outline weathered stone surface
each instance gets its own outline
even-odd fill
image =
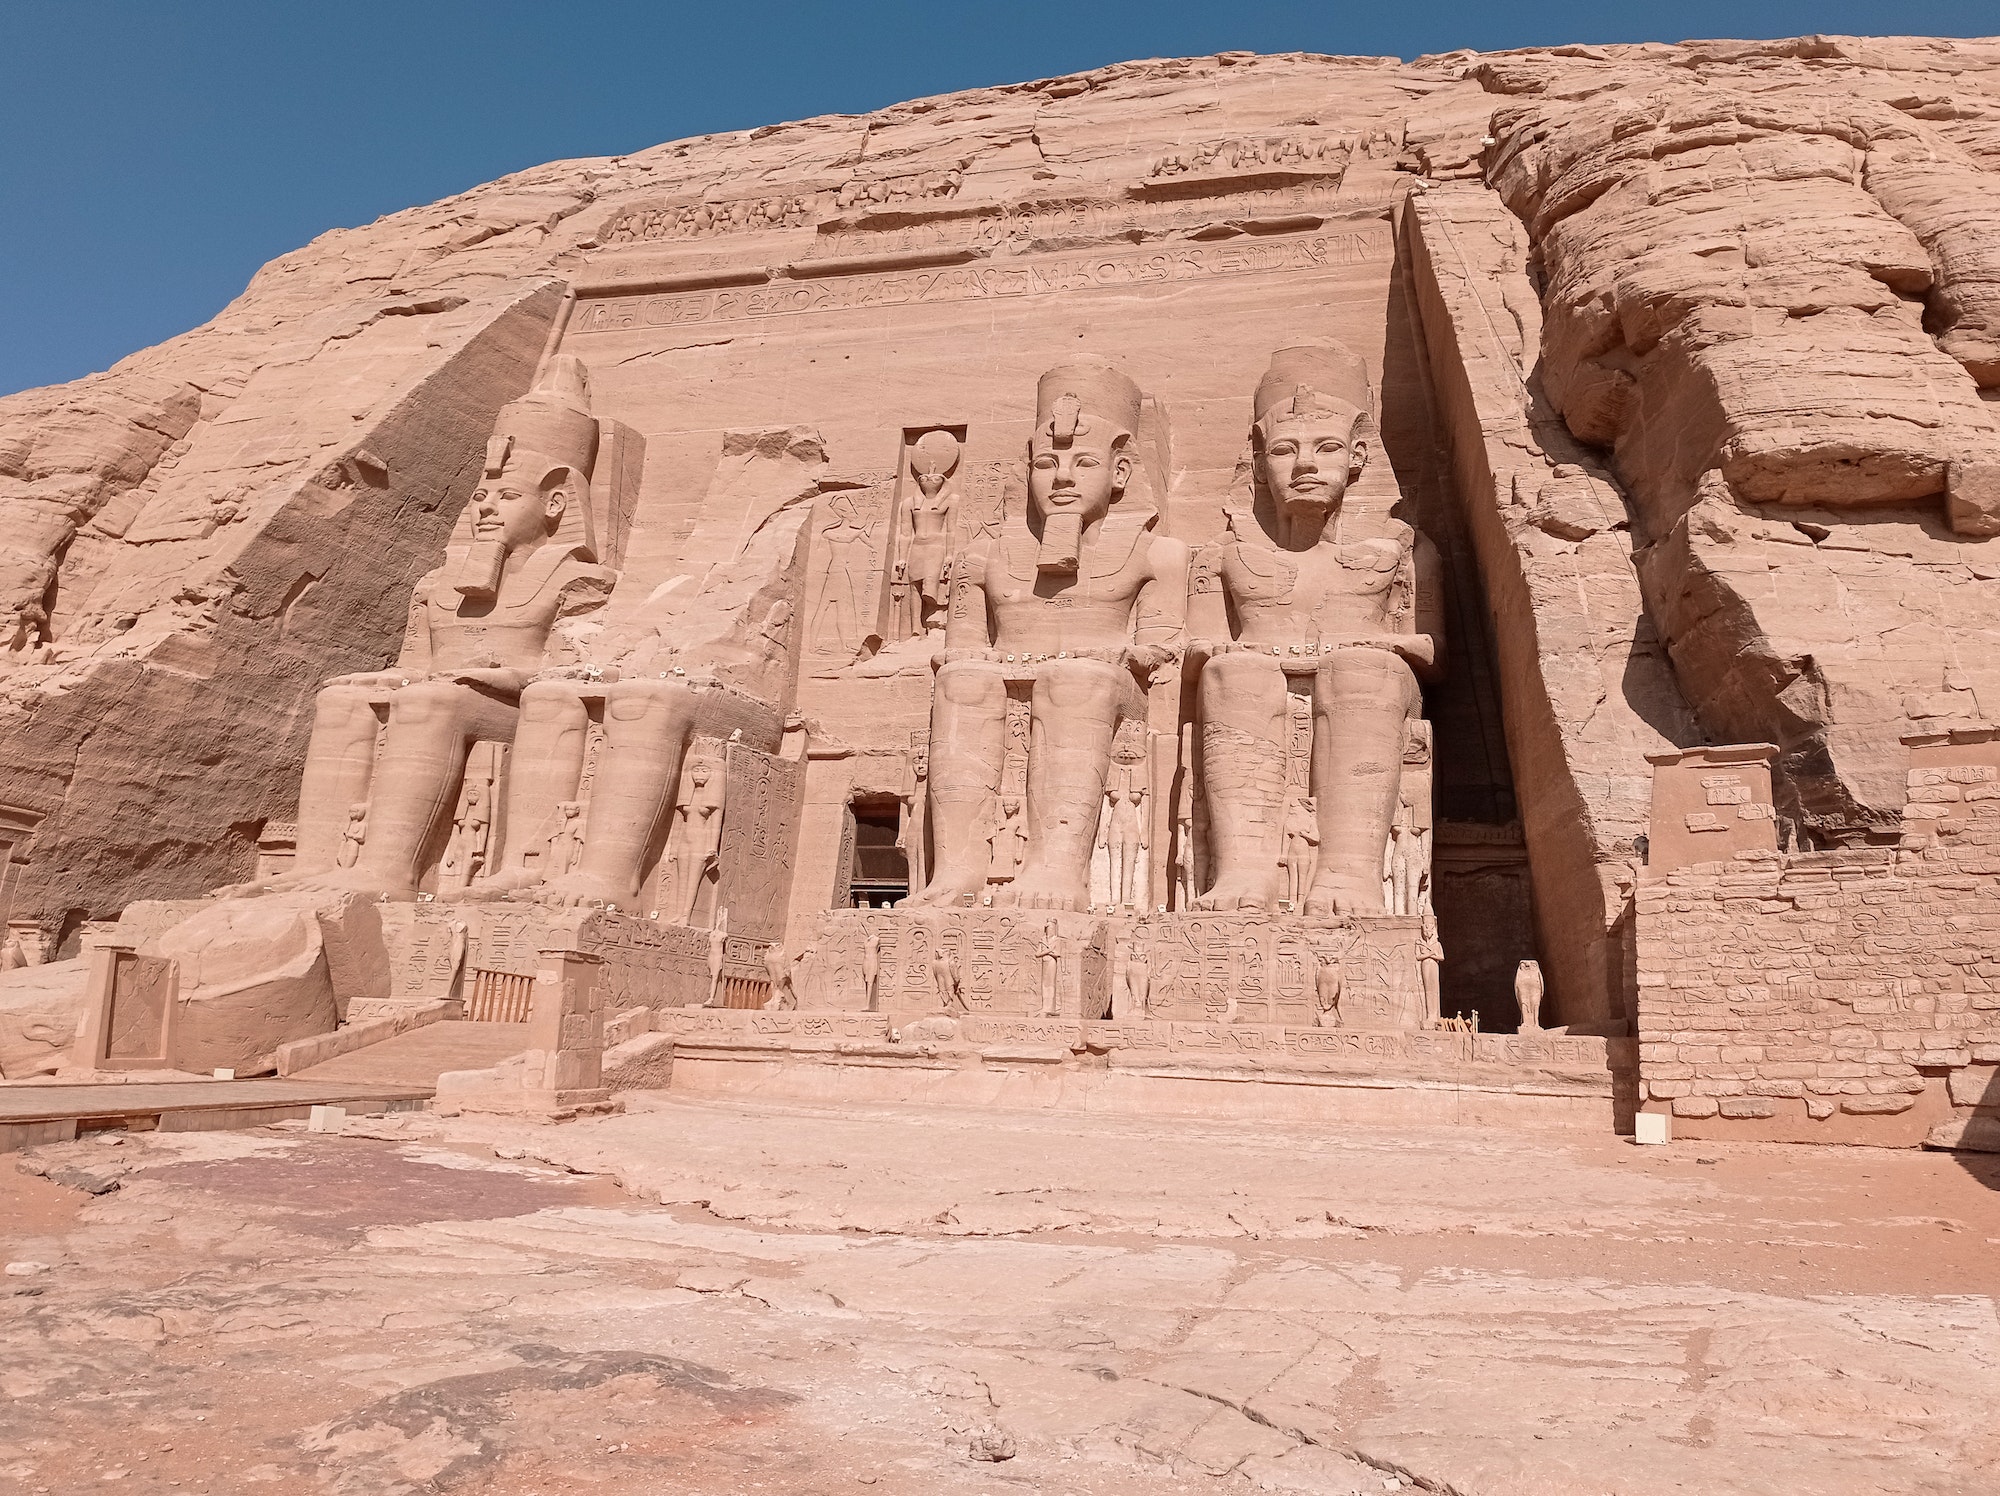
[[[1677,1025],[1716,996],[1638,958],[1703,923],[1640,930],[1643,865],[1899,842],[1912,883],[1984,899],[1983,781],[1911,782],[1913,743],[1985,741],[2000,582],[2000,281],[1994,43],[1815,39],[1390,59],[1235,56],[1146,63],[542,168],[315,243],[270,265],[215,323],[74,386],[0,401],[0,601],[18,621],[0,671],[0,898],[60,956],[87,918],[244,880],[429,901],[354,960],[358,1002],[457,1001],[509,1014],[526,1000],[517,938],[563,904],[608,909],[607,1003],[801,1008],[838,985],[841,1005],[953,1025],[1000,980],[1036,1012],[1142,1020],[1195,979],[1226,988],[1213,1019],[1375,1029],[1520,1022],[1514,972],[1545,972],[1543,1026],[1622,1036],[1664,987]],[[1930,1125],[1896,1086],[1990,1048],[1978,960],[1921,988],[1963,1002],[1847,1092],[1683,1034],[1642,1056],[1655,1099],[1697,1122]],[[1703,778],[1665,837],[1652,764],[1771,743],[1770,792],[1733,800]],[[1797,912],[1757,865],[1700,885],[1756,970]],[[592,1093],[603,1037],[550,1034],[548,1089]],[[1855,977],[1903,996],[1919,962],[1878,940]],[[1283,926],[1274,945],[1202,921],[1246,912]],[[1826,1014],[1816,994],[1782,1017],[1808,1049]],[[906,898],[978,918],[937,926],[880,906]],[[876,988],[885,934],[896,936],[893,1010]],[[541,566],[582,568],[543,598]]]

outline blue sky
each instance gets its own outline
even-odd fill
[[[0,54],[10,62],[0,104],[0,393],[76,377],[205,321],[235,295],[260,264],[332,227],[358,224],[549,159],[628,152],[664,140],[834,112],[858,112],[924,94],[1071,72],[1129,58],[1247,50],[1413,55],[1447,49],[1822,32],[1975,35],[2000,31],[1997,0],[1820,0],[1816,3],[1469,3],[1128,0],[947,0],[677,4],[617,0],[0,0]]]

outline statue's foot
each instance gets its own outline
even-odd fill
[[[979,872],[939,869],[921,891],[897,903],[897,908],[949,908],[962,907],[968,898],[976,903],[985,886],[984,874]]]
[[[614,907],[621,912],[636,912],[640,901],[638,890],[619,886],[615,881],[577,872],[572,872],[546,882],[535,896],[540,902],[568,907],[599,905]]]
[[[1211,889],[1194,899],[1194,908],[1199,911],[1220,912],[1262,912],[1269,904],[1268,879],[1238,872],[1223,874]]]
[[[1310,916],[1350,916],[1360,914],[1380,914],[1384,912],[1379,883],[1371,887],[1353,880],[1325,877],[1315,880],[1305,902],[1305,912]]]
[[[278,893],[352,893],[373,896],[397,902],[413,902],[418,891],[412,886],[385,884],[378,875],[366,873],[356,867],[283,875],[269,879],[228,886],[215,891],[215,897],[249,897]]]
[[[529,868],[514,868],[503,870],[482,878],[475,883],[438,895],[438,902],[478,902],[499,899],[520,891],[537,887],[544,881],[540,874]]]
[[[1088,886],[1080,879],[1060,877],[1044,871],[1024,871],[1012,884],[1013,904],[1018,908],[1060,911],[1082,910],[1089,907]]]

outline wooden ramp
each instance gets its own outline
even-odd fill
[[[435,1091],[436,1077],[445,1071],[487,1068],[522,1051],[527,1045],[527,1026],[523,1023],[444,1021],[419,1026],[377,1043],[333,1058],[295,1073],[292,1080],[361,1085],[421,1086],[426,1095]]]

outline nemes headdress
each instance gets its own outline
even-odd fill
[[[1254,421],[1260,426],[1293,417],[1336,416],[1359,424],[1371,415],[1372,402],[1366,365],[1361,358],[1343,347],[1310,345],[1283,349],[1275,352],[1254,396]]]
[[[1138,385],[1116,368],[1095,360],[1081,360],[1052,367],[1041,378],[1038,385],[1036,434],[1064,447],[1081,435],[1096,434],[1102,421],[1109,429],[1110,442],[1135,435],[1139,427],[1142,395]]]
[[[537,485],[552,467],[570,467],[578,480],[576,500],[569,504],[555,538],[561,543],[594,552],[594,537],[588,496],[599,443],[599,424],[592,414],[588,372],[581,360],[571,354],[553,357],[528,394],[502,408],[487,448],[484,473],[489,480],[497,477],[526,453],[538,454],[539,470],[525,476]]]

